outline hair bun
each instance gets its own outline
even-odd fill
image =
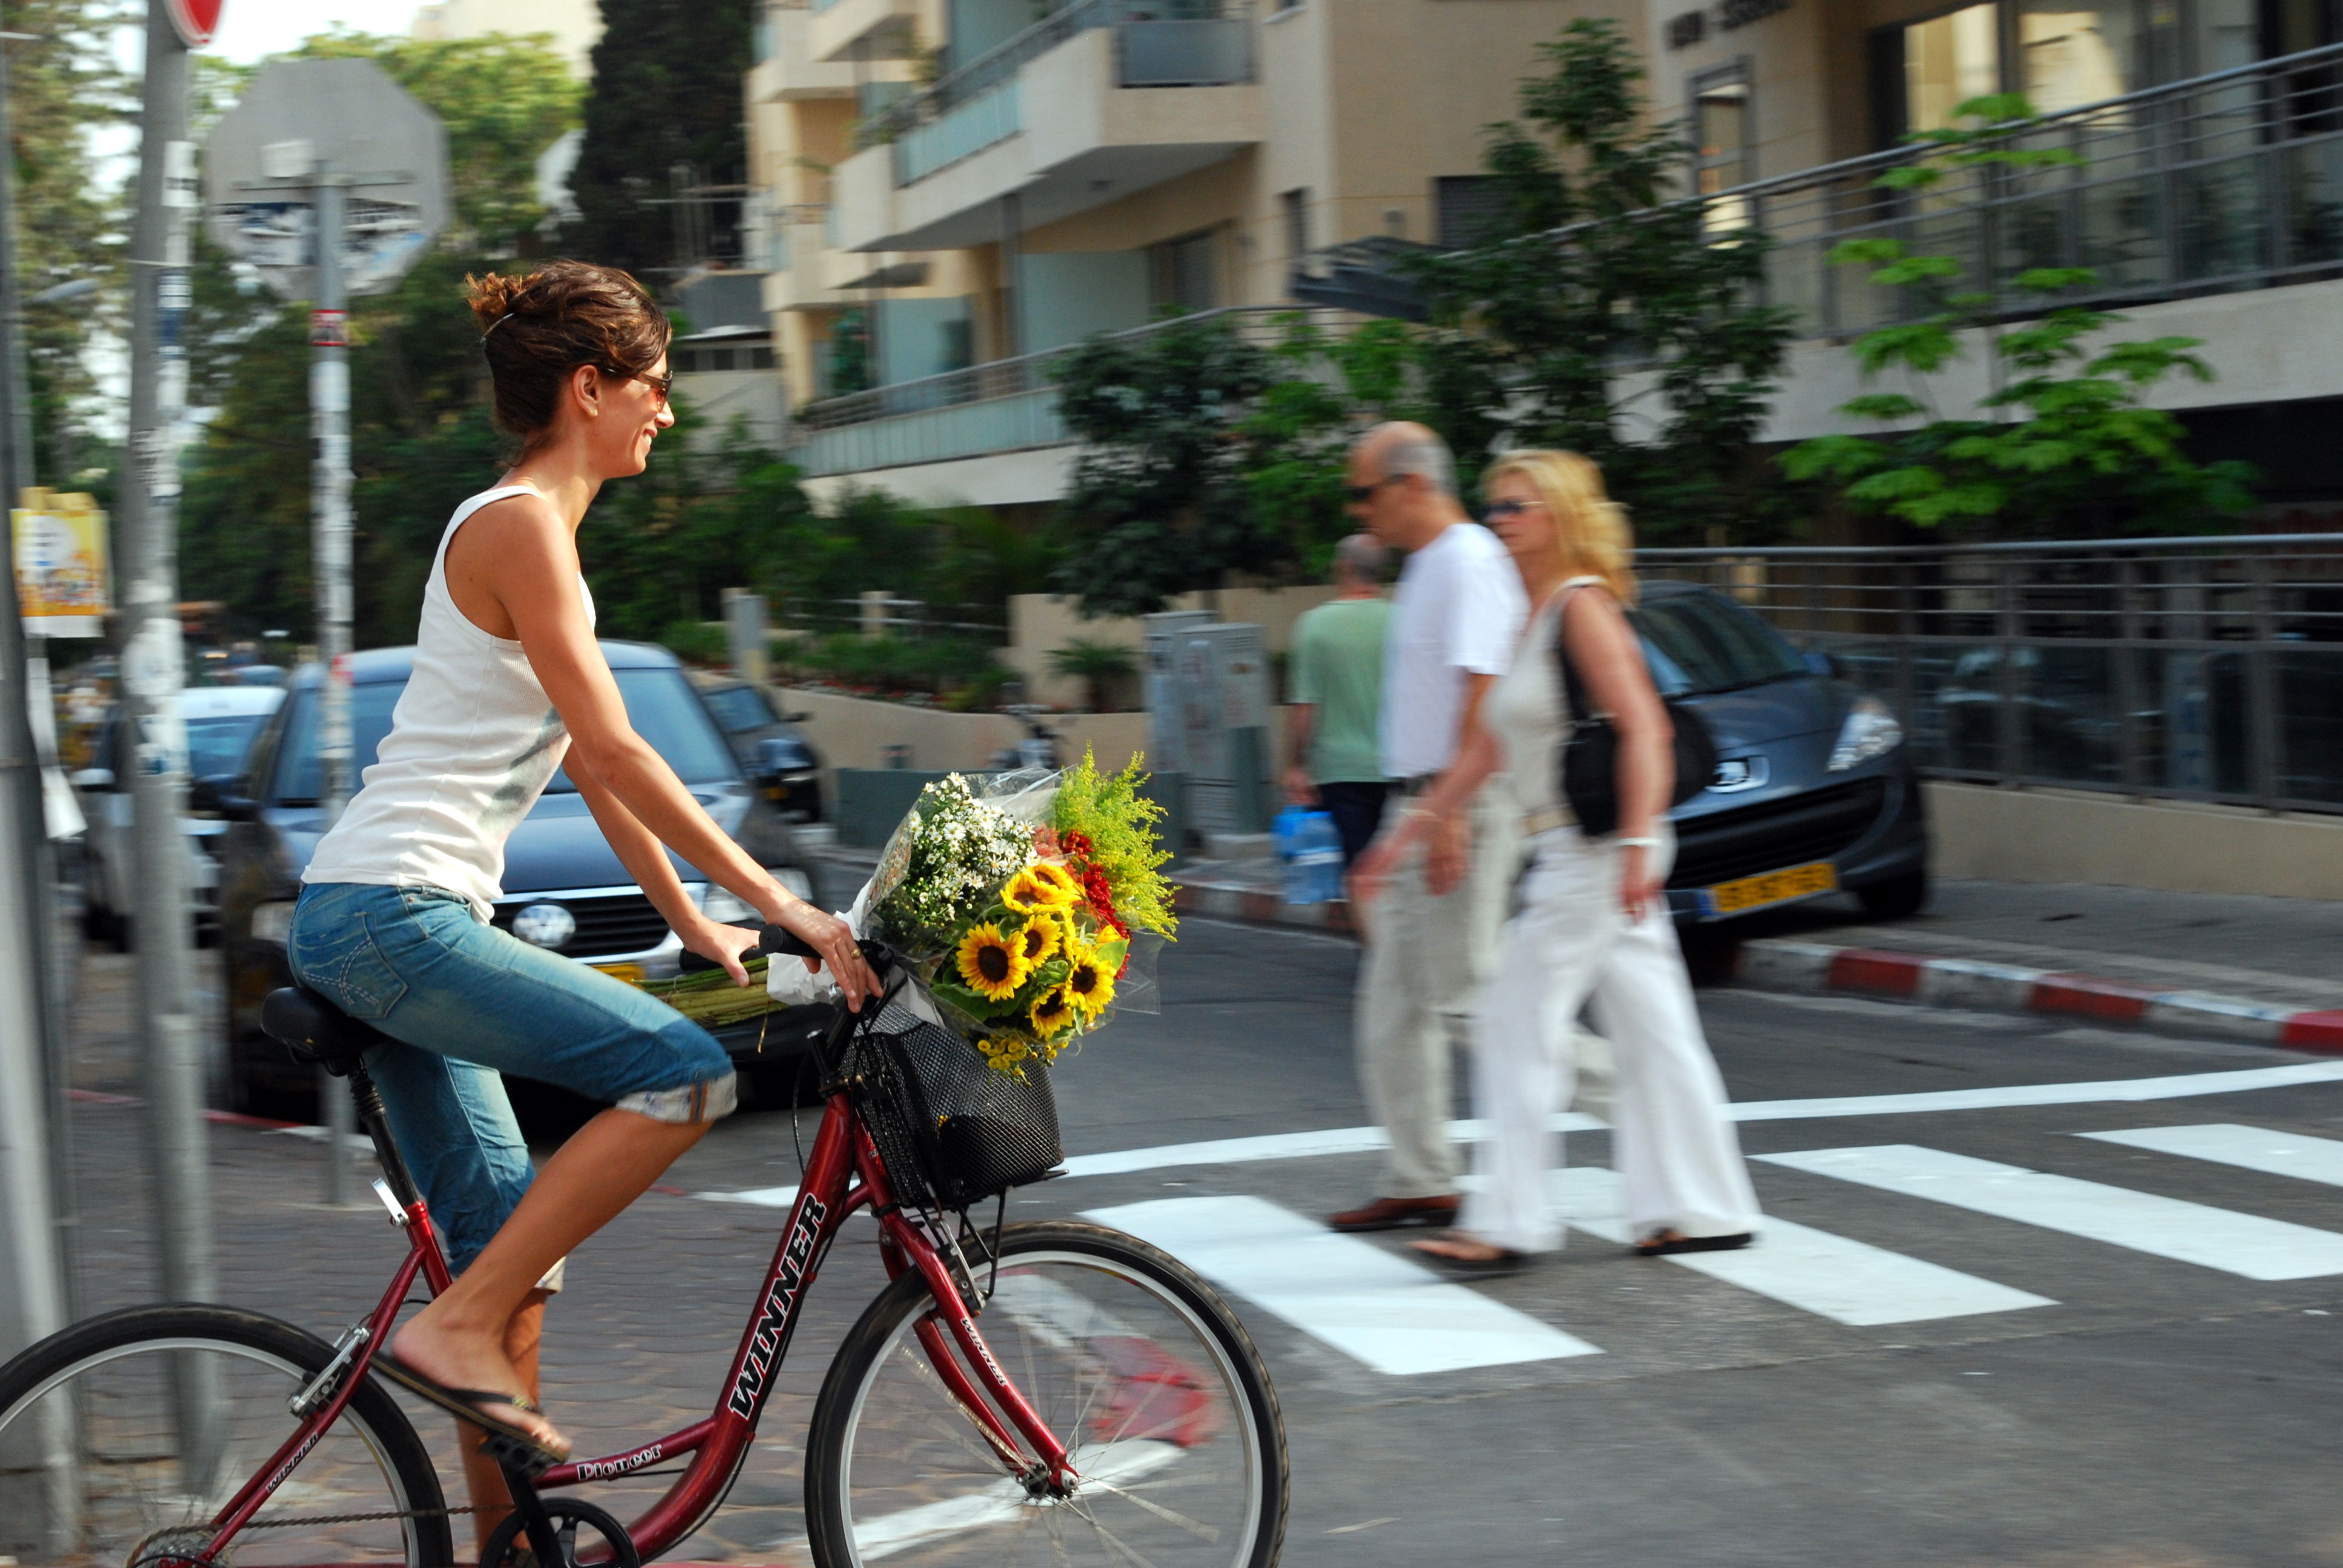
[[[466,280],[469,301],[478,327],[484,334],[507,316],[515,313],[531,280],[528,276],[491,274],[477,276],[468,275]]]

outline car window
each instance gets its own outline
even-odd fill
[[[197,779],[239,772],[251,742],[266,721],[265,713],[189,719],[186,722],[190,777]]]
[[[1761,618],[1736,605],[1704,593],[1647,598],[1632,614],[1644,641],[1655,684],[1667,696],[1728,690],[1787,678],[1806,672],[1795,650]]]
[[[703,692],[703,698],[719,727],[729,734],[762,728],[775,722],[774,716],[761,695],[752,688],[744,686]]]
[[[669,764],[686,784],[718,782],[739,777],[738,767],[680,669],[622,668],[613,671],[634,728]],[[279,756],[274,798],[277,804],[305,804],[316,801],[321,772],[317,729],[317,690],[313,686],[295,693]],[[352,691],[353,792],[364,769],[377,760],[378,747],[390,729],[391,715],[406,685],[401,681],[356,685]],[[557,771],[547,792],[575,791],[565,771]]]

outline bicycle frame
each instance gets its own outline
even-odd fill
[[[914,1330],[940,1381],[1011,1476],[1036,1491],[1063,1495],[1077,1479],[1066,1449],[998,1364],[975,1322],[981,1304],[970,1305],[932,1240],[897,1205],[876,1147],[842,1084],[830,1090],[798,1196],[711,1415],[655,1440],[617,1453],[566,1462],[547,1470],[534,1483],[539,1491],[610,1480],[689,1454],[691,1462],[669,1491],[628,1528],[637,1551],[647,1562],[682,1540],[717,1511],[745,1459],[818,1269],[847,1218],[867,1204],[880,1225],[880,1253],[890,1280],[916,1271],[936,1302]],[[351,1077],[363,1126],[374,1143],[387,1180],[376,1184],[409,1248],[372,1314],[344,1338],[335,1362],[312,1384],[311,1393],[330,1388],[284,1443],[216,1516],[206,1556],[220,1555],[340,1417],[387,1339],[418,1274],[436,1296],[451,1279],[427,1210],[389,1138],[379,1098],[362,1069]],[[857,1020],[842,1010],[824,1051],[831,1060]]]

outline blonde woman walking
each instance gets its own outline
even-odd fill
[[[1366,898],[1411,846],[1463,811],[1492,772],[1506,769],[1529,854],[1521,910],[1509,922],[1473,1019],[1473,1105],[1492,1130],[1476,1160],[1481,1181],[1446,1235],[1415,1243],[1416,1250],[1461,1272],[1503,1272],[1562,1244],[1545,1186],[1557,1150],[1550,1116],[1568,1105],[1574,1080],[1574,1020],[1588,997],[1616,1055],[1614,1156],[1637,1251],[1648,1255],[1740,1247],[1751,1241],[1759,1211],[1726,1111],[1724,1085],[1706,1045],[1663,890],[1675,845],[1665,813],[1673,785],[1672,727],[1624,609],[1634,598],[1628,526],[1591,460],[1565,451],[1526,451],[1505,457],[1484,480],[1488,521],[1512,557],[1534,611],[1511,666],[1494,685],[1453,763],[1362,859],[1355,879]],[[1596,709],[1609,715],[1618,737],[1618,830],[1599,839],[1583,833],[1560,790],[1560,759],[1574,724],[1555,657],[1558,640]]]

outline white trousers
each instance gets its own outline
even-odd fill
[[[1372,1114],[1390,1136],[1390,1149],[1378,1195],[1397,1198],[1444,1197],[1458,1191],[1459,1161],[1446,1127],[1453,1113],[1453,1052],[1470,1045],[1473,1000],[1491,968],[1519,841],[1510,817],[1483,803],[1473,810],[1473,845],[1470,874],[1446,895],[1433,896],[1424,884],[1423,847],[1410,852],[1366,913],[1366,940],[1354,1010],[1355,1048],[1362,1083]]]
[[[1665,900],[1631,927],[1618,901],[1617,849],[1565,827],[1535,837],[1520,912],[1505,927],[1494,971],[1481,995],[1473,1021],[1473,1106],[1491,1129],[1474,1159],[1481,1183],[1463,1203],[1459,1227],[1481,1241],[1528,1253],[1559,1247],[1563,1233],[1549,1204],[1546,1176],[1559,1151],[1549,1118],[1570,1103],[1574,1079],[1574,1020],[1591,992],[1596,1025],[1611,1041],[1614,1063],[1613,1140],[1627,1220],[1637,1236],[1671,1229],[1691,1237],[1754,1231],[1759,1211],[1726,1110],[1725,1089],[1707,1047]]]

